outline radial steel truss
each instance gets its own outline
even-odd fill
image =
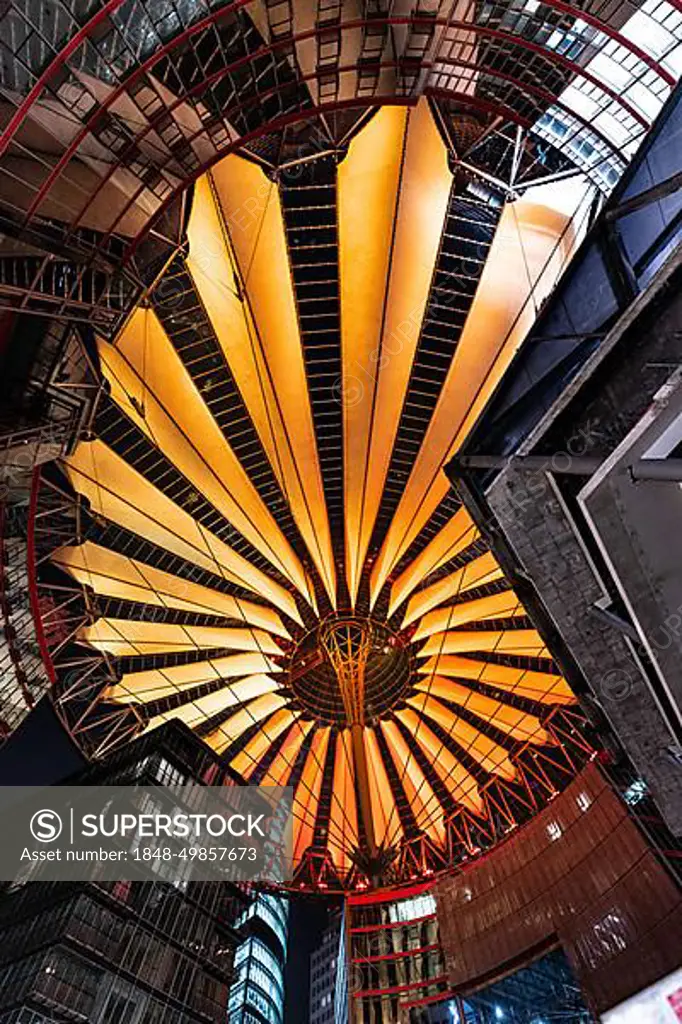
[[[487,849],[553,797],[593,751],[575,697],[501,567],[445,482],[442,470],[519,344],[514,325],[538,311],[544,269],[568,258],[595,206],[594,192],[609,193],[671,88],[682,34],[673,3],[645,0],[633,29],[626,4],[466,2],[438,10],[351,9],[344,0],[169,4],[110,2],[77,17],[66,2],[55,19],[6,7],[11,41],[5,100],[11,111],[0,140],[1,294],[11,307],[94,325],[92,383],[100,398],[71,457],[34,480],[31,510],[32,602],[60,713],[77,740],[95,757],[170,717],[181,717],[250,783],[285,782],[295,791],[296,885],[347,887],[437,870]],[[516,273],[524,296],[513,323],[477,334],[476,322],[490,289],[505,289]],[[572,216],[548,214],[533,189],[575,180],[586,189]],[[50,158],[31,146],[36,131],[49,135]],[[539,268],[525,263],[541,247]],[[16,177],[29,183],[17,200]]]

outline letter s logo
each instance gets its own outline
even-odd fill
[[[58,838],[62,831],[63,825],[61,818],[55,811],[48,809],[37,811],[32,817],[30,823],[30,830],[34,838],[41,843],[47,843],[52,842]]]

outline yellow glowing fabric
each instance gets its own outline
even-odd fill
[[[489,619],[506,618],[525,615],[525,611],[514,592],[510,590],[470,601],[465,601],[453,606],[445,606],[427,614],[421,619],[413,637],[414,641],[472,622],[483,622]]]
[[[283,786],[287,784],[297,756],[307,736],[313,727],[313,722],[298,720],[290,728],[281,746],[272,763],[262,779],[262,784],[266,786]],[[238,760],[239,754],[232,763],[234,770],[239,770],[239,766],[242,762]]]
[[[515,653],[513,654],[540,657],[549,657],[548,650],[536,630],[529,629],[519,629],[515,630],[495,631],[486,630],[472,631],[463,630],[431,635],[419,651],[420,656],[464,653],[472,651],[493,651],[503,654]]]
[[[294,787],[294,861],[304,878],[312,863],[343,880],[361,876],[364,855],[376,853],[397,866],[406,847],[427,838],[429,849],[451,850],[458,815],[492,825],[488,785],[515,797],[526,759],[552,758],[562,736],[555,722],[576,699],[551,662],[550,652],[473,520],[449,487],[443,467],[457,451],[511,359],[575,242],[571,219],[535,189],[503,210],[482,275],[454,353],[431,333],[431,311],[447,301],[451,267],[466,259],[466,240],[452,234],[452,211],[466,209],[472,193],[462,172],[452,177],[444,137],[424,99],[416,105],[369,110],[324,169],[324,185],[268,173],[245,153],[230,155],[195,183],[187,232],[186,282],[201,330],[154,305],[135,311],[113,341],[98,340],[103,412],[63,465],[69,483],[81,502],[70,541],[53,552],[51,571],[77,585],[88,616],[73,634],[83,663],[103,654],[110,680],[96,697],[102,714],[151,728],[175,718],[187,723],[248,783]],[[403,657],[405,685],[392,704],[385,676],[372,676],[352,730],[321,637],[321,623],[334,616],[369,616],[373,669],[384,655]],[[320,329],[301,331],[302,301],[320,303]],[[300,32],[316,26],[316,7],[306,1],[293,12]],[[341,50],[352,61],[361,53],[362,29],[345,32]],[[294,47],[303,68],[314,63],[317,40],[303,37]],[[440,364],[440,392],[429,375]]]
[[[464,805],[477,814],[483,809],[483,802],[475,779],[460,763],[412,707],[397,711],[396,716],[408,729],[414,740],[423,750],[426,757],[434,766],[440,779],[446,786],[456,803]]]
[[[339,224],[343,386],[354,398],[344,402],[344,485],[347,583],[353,605],[381,497],[426,305],[451,186],[446,150],[425,102],[412,109],[385,107],[353,142],[339,170]]]
[[[502,572],[492,553],[489,552],[475,559],[462,568],[418,592],[408,603],[403,622],[403,627],[407,626],[438,605],[472,589],[502,578]]]
[[[432,719],[439,725],[468,753],[490,772],[511,779],[515,778],[516,772],[505,748],[496,743],[462,718],[455,715],[450,709],[429,692],[418,694],[409,698],[408,703],[428,719]]]
[[[393,721],[384,721],[381,725],[394,766],[400,777],[401,784],[407,794],[410,805],[419,826],[434,834],[438,841],[442,843],[445,838],[443,809],[432,787],[415,757],[411,753],[404,736]]]
[[[220,754],[247,729],[251,726],[260,722],[280,709],[287,703],[279,693],[265,693],[222,721],[218,727],[206,737],[206,742]]]
[[[338,869],[345,874],[351,866],[349,852],[357,843],[358,833],[355,794],[354,768],[351,751],[351,744],[348,730],[342,730],[338,735],[335,753],[334,770],[334,792],[330,812],[329,845],[333,859]]]
[[[284,574],[303,596],[309,597],[310,586],[301,566],[207,408],[152,310],[138,310],[127,324],[114,347],[103,341],[99,342],[99,355],[112,397],[127,416],[173,463],[235,528]]]
[[[239,680],[226,686],[217,692],[197,699],[192,702],[154,716],[149,723],[149,727],[153,728],[162,723],[174,719],[180,719],[190,726],[196,726],[215,715],[225,711],[244,701],[249,701],[247,709],[239,713],[253,723],[281,705],[281,699],[273,692],[277,684],[266,676],[259,675]],[[228,740],[230,734],[221,726],[219,737],[212,733],[206,740],[219,751]],[[228,721],[233,721],[237,716],[232,716]],[[238,724],[242,725],[243,719],[238,719]]]
[[[386,768],[374,730],[366,729],[362,732],[368,765],[370,794],[375,837],[379,846],[398,841],[403,833],[395,799],[393,795]]]
[[[219,273],[242,291],[242,315],[247,318],[246,331],[237,336],[223,334],[226,356],[298,523],[333,604],[336,596],[335,569],[291,279],[278,192],[259,167],[237,156],[225,159],[213,172],[216,200],[222,216],[216,227],[224,241],[214,270],[203,270],[196,279],[201,292],[207,276],[214,280]],[[191,223],[190,228],[190,266],[193,270],[202,253],[195,248]],[[194,202],[192,222],[205,216],[206,204]],[[210,216],[215,224],[215,205]]]
[[[469,679],[500,689],[546,703],[568,704],[575,703],[575,696],[563,678],[554,674],[487,663],[456,655],[440,654],[429,659],[418,667],[418,672],[427,675],[438,675],[465,680]]]
[[[323,776],[322,767],[325,761],[330,734],[328,726],[317,730],[314,734],[312,743],[308,752],[299,783],[294,792],[294,860],[298,862],[312,842],[316,815]]]
[[[246,559],[210,533],[100,441],[80,442],[73,455],[66,460],[66,468],[75,489],[89,500],[91,507],[106,518],[207,570],[253,592],[267,595],[275,605],[299,622],[300,618],[294,599],[283,587],[271,580]]]
[[[474,302],[427,432],[373,571],[373,593],[378,594],[393,568],[448,492],[448,481],[441,469],[456,452],[472,425],[474,414],[480,412],[509,363],[533,320],[535,310],[556,280],[565,262],[564,252],[573,248],[573,235],[570,218],[547,206],[536,203],[529,193],[504,209]]]
[[[188,664],[171,665],[164,668],[125,673],[118,684],[109,687],[105,693],[108,700],[128,700],[146,703],[173,694],[190,690],[203,684],[255,674],[272,674],[282,670],[268,655],[258,652],[246,652]]]
[[[466,509],[460,508],[442,529],[396,580],[391,587],[389,614],[393,614],[402,603],[421,582],[441,566],[464,550],[478,538],[479,532]]]
[[[281,708],[268,719],[267,725],[252,738],[232,762],[232,768],[248,779],[270,747],[286,729],[291,728],[292,724],[296,719],[296,714],[287,708]]]
[[[97,594],[150,605],[222,616],[263,628],[269,632],[286,638],[290,636],[279,615],[271,608],[231,596],[181,577],[175,576],[93,543],[88,541],[76,547],[65,547],[58,550],[52,560],[65,569],[78,581],[92,588]]]
[[[537,743],[547,743],[550,739],[536,717],[504,704],[500,701],[478,693],[461,684],[437,675],[417,682],[417,689],[439,698],[452,701],[475,714],[482,721],[491,723],[505,733],[513,736],[517,739]]]
[[[250,628],[232,628],[180,625],[147,621],[100,618],[93,624],[82,629],[80,635],[82,641],[116,656],[120,656],[203,649],[217,649],[224,648],[247,651],[258,651],[265,654],[278,654],[281,650],[271,636],[264,631]]]

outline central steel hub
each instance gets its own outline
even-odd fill
[[[305,709],[320,722],[343,728],[358,724],[367,724],[385,714],[398,702],[410,685],[412,661],[408,645],[385,624],[369,618],[336,615],[325,620],[300,641],[290,661],[289,680],[292,689]]]

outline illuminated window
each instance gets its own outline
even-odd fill
[[[412,898],[389,906],[389,920],[393,923],[407,922],[424,917],[436,914],[436,906],[434,897],[428,894]]]

